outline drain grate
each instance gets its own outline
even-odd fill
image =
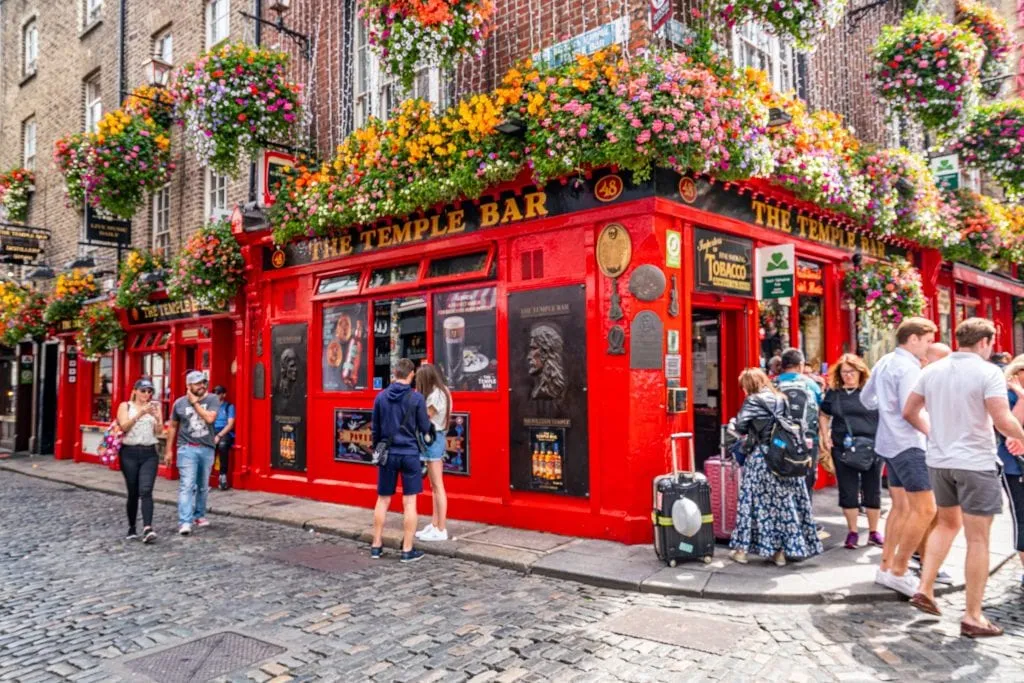
[[[372,561],[364,552],[356,548],[348,548],[327,544],[305,545],[287,548],[269,555],[270,558],[287,564],[305,567],[330,573],[346,573],[361,570],[373,566]]]
[[[193,681],[206,681],[232,672],[285,652],[286,648],[232,632],[223,632],[182,644],[163,651],[142,657],[126,663],[127,668],[144,675],[160,683],[189,683]]]
[[[648,640],[719,655],[727,654],[736,642],[751,642],[763,631],[757,626],[699,616],[678,610],[669,610],[649,608],[632,608],[607,621],[603,625],[605,629],[617,634]]]

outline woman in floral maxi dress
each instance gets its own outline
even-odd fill
[[[773,561],[779,566],[785,566],[786,558],[803,559],[822,552],[822,546],[817,534],[809,497],[804,478],[780,478],[769,470],[763,457],[773,424],[773,414],[779,414],[786,409],[785,397],[777,392],[766,374],[760,368],[747,368],[740,376],[740,385],[747,397],[736,419],[735,430],[746,437],[751,445],[744,466],[738,504],[736,525],[730,541],[731,556],[734,561],[746,564],[748,552]]]

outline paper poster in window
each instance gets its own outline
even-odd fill
[[[349,391],[367,388],[367,304],[359,303],[334,306],[325,306],[323,310],[322,339],[322,387],[324,391]]]
[[[492,391],[497,389],[496,308],[496,289],[492,287],[437,294],[434,298],[434,358],[450,389],[458,391]]]

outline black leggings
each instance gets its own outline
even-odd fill
[[[1020,552],[1024,552],[1024,478],[1020,475],[1008,475],[1004,472],[1002,476],[1003,485],[1009,499],[1013,526],[1015,549]]]
[[[155,446],[123,446],[120,452],[120,464],[127,488],[128,495],[126,508],[130,528],[135,529],[140,497],[142,502],[143,527],[151,527],[154,509],[153,492],[158,466],[157,450]]]
[[[219,474],[225,477],[225,479],[230,485],[230,455],[233,444],[233,438],[229,436],[220,440],[216,448],[216,452],[219,459]]]
[[[876,458],[874,463],[868,471],[861,471],[844,465],[841,459],[842,455],[841,448],[833,450],[833,459],[835,466],[838,485],[840,507],[844,509],[855,509],[859,507],[862,499],[864,507],[870,509],[881,509],[881,480],[882,458]]]

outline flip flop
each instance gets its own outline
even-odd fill
[[[961,635],[971,638],[992,637],[1003,635],[1004,630],[990,621],[988,626],[978,626],[961,621]]]
[[[941,612],[934,600],[933,600],[924,594],[919,592],[914,595],[910,600],[910,604],[916,608],[922,611],[935,616],[941,616]]]

